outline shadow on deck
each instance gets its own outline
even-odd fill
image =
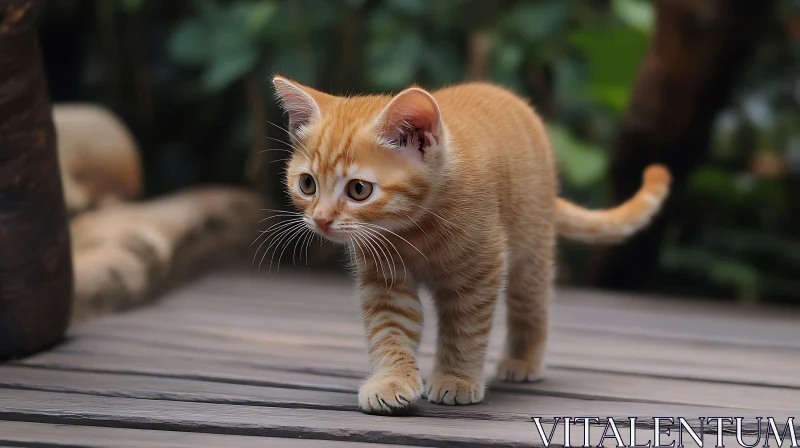
[[[103,318],[72,330],[68,341],[48,352],[0,367],[0,446],[230,447],[365,446],[369,443],[426,446],[539,446],[543,443],[531,417],[541,417],[548,435],[554,417],[600,417],[590,436],[596,447],[608,417],[615,417],[625,444],[630,442],[628,417],[638,417],[637,444],[653,439],[652,417],[684,417],[697,428],[699,417],[745,417],[746,442],[755,442],[756,417],[774,417],[780,431],[800,403],[800,315],[778,311],[743,309],[733,305],[631,297],[562,289],[555,300],[546,379],[534,384],[492,383],[485,402],[476,406],[444,407],[421,402],[413,416],[398,418],[361,415],[356,408],[356,390],[367,373],[365,343],[348,279],[294,274],[260,276],[220,272],[203,278],[148,308]],[[430,371],[433,359],[435,315],[428,310],[420,362],[424,375]],[[503,310],[497,316],[486,373],[490,373],[502,349]],[[715,446],[716,426],[706,426],[705,445]],[[583,427],[572,427],[572,445],[583,444]],[[554,443],[563,444],[563,427],[559,425]],[[661,439],[666,444],[678,438],[674,433]],[[684,445],[693,446],[692,439],[684,432]]]

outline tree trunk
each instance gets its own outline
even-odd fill
[[[611,184],[611,202],[617,204],[629,198],[640,188],[642,172],[647,165],[657,162],[666,163],[675,178],[670,198],[679,195],[688,176],[707,154],[714,120],[727,101],[757,42],[763,25],[773,6],[773,0],[655,0],[656,24],[651,46],[633,88],[631,105],[622,120],[612,155],[610,174]],[[674,201],[668,200],[665,209],[651,226],[622,245],[598,250],[594,258],[594,282],[598,287],[633,290],[645,289],[650,285],[657,270],[661,242],[670,216],[681,212],[673,207]]]
[[[37,33],[37,22],[42,2],[31,0],[0,0],[0,361],[28,355],[53,345],[63,337],[70,315],[73,275],[70,252],[70,243],[55,142],[55,133]]]

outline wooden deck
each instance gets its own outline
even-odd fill
[[[364,339],[349,279],[296,273],[264,275],[221,273],[203,278],[150,307],[101,319],[72,330],[67,342],[48,352],[0,367],[0,446],[23,447],[365,447],[385,445],[474,447],[539,446],[543,444],[530,417],[541,417],[549,423],[556,416],[615,418],[624,423],[633,415],[643,421],[639,444],[651,439],[650,417],[775,417],[781,430],[788,416],[800,416],[800,315],[796,312],[740,309],[733,305],[635,298],[562,289],[556,299],[546,380],[533,384],[493,383],[484,404],[451,408],[422,402],[411,417],[366,416],[356,410],[356,391],[367,370]],[[432,367],[434,314],[429,312],[420,360],[425,374]],[[491,371],[500,349],[504,321],[500,312],[494,332],[487,371]],[[575,427],[572,445],[581,446],[583,428]],[[591,430],[595,447],[605,423]],[[747,432],[753,433],[756,420],[750,420]],[[714,436],[707,436],[707,446],[714,446]]]

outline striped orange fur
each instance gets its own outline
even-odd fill
[[[273,78],[278,98],[289,116],[289,132],[295,149],[287,168],[287,188],[306,225],[331,241],[347,244],[353,259],[373,375],[359,389],[359,407],[366,413],[392,413],[407,410],[424,394],[431,403],[466,404],[481,402],[485,393],[484,361],[497,299],[504,296],[508,307],[508,329],[504,356],[498,367],[498,376],[507,381],[535,381],[541,376],[548,332],[548,304],[553,282],[554,256],[557,234],[590,243],[616,243],[644,227],[658,211],[668,192],[670,175],[662,166],[648,167],[641,191],[619,207],[601,211],[587,210],[557,197],[558,181],[549,141],[541,120],[526,102],[503,88],[483,83],[469,83],[430,92],[415,86],[394,95],[340,97],[326,94],[282,77]],[[414,358],[424,325],[418,290],[422,285],[431,291],[438,316],[436,367],[424,385]]]

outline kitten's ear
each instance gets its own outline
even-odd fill
[[[331,96],[289,80],[280,76],[275,76],[273,79],[277,97],[283,108],[289,116],[289,133],[296,134],[300,129],[308,126],[321,117],[322,111],[326,103],[330,101]]]
[[[392,146],[401,150],[413,158],[422,160],[431,148],[441,144],[443,129],[439,106],[431,94],[421,88],[412,87],[396,95],[380,114],[378,120],[378,131],[380,136]]]

